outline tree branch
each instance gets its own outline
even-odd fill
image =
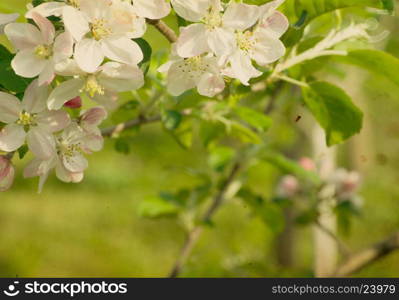
[[[341,265],[337,269],[333,275],[335,277],[341,277],[348,276],[361,270],[371,264],[399,249],[399,231],[393,235],[385,240],[370,247],[358,253],[351,256]]]
[[[128,122],[118,124],[118,125],[103,129],[101,132],[102,132],[103,137],[113,137],[118,135],[119,134],[123,131],[127,129],[133,128],[133,127],[156,122],[161,121],[161,116],[148,117],[140,116],[139,118],[127,121]]]
[[[203,226],[211,221],[214,215],[218,210],[223,202],[227,192],[237,176],[241,168],[241,164],[237,162],[233,167],[228,176],[222,184],[218,192],[215,196],[210,207],[205,212],[201,219],[201,224],[196,226],[193,230],[188,233],[185,241],[181,249],[178,257],[170,273],[169,278],[176,278],[181,272],[183,267],[191,253],[201,234],[203,230]]]
[[[174,43],[177,42],[177,38],[178,39],[176,34],[166,23],[161,20],[155,20],[147,19],[147,23],[151,24],[152,25],[161,33],[167,38],[170,43]]]
[[[325,226],[319,222],[319,220],[317,220],[316,222],[315,220],[315,225],[322,231],[329,236],[336,242],[338,249],[344,258],[345,258],[349,257],[351,252],[349,248],[337,237],[337,235]]]

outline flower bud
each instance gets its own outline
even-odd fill
[[[313,160],[307,157],[302,157],[299,161],[299,163],[302,167],[304,169],[307,171],[315,171],[316,169],[316,168],[315,164]]]
[[[5,156],[0,156],[0,192],[3,192],[9,189],[12,185],[14,181],[15,174],[15,170],[14,167],[9,159]]]
[[[104,108],[100,107],[94,107],[83,113],[81,117],[81,122],[92,126],[97,126],[101,124],[107,117],[107,112]]]
[[[82,107],[82,100],[80,96],[76,97],[68,101],[64,104],[65,107],[73,109],[77,109]]]
[[[282,178],[278,186],[277,190],[277,194],[279,197],[286,198],[291,198],[295,196],[299,191],[299,183],[297,178],[291,175],[287,175]]]
[[[347,200],[353,198],[358,190],[360,186],[361,180],[359,173],[355,172],[354,171],[350,172],[344,169],[338,169],[332,176],[331,180],[334,185],[335,183],[336,189],[336,194],[339,199]]]

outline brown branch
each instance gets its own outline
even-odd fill
[[[329,236],[336,242],[338,249],[344,258],[345,258],[349,257],[351,252],[349,248],[339,239],[337,235],[317,220],[315,223],[316,227],[322,231],[327,235]]]
[[[147,19],[147,23],[151,24],[152,25],[161,33],[167,38],[170,43],[174,43],[177,42],[177,38],[178,39],[176,34],[166,23],[161,20],[155,20]]]
[[[147,117],[140,116],[142,117],[128,121],[127,122],[118,124],[118,125],[103,129],[101,132],[102,132],[103,137],[112,137],[116,136],[125,130],[138,126],[156,122],[161,121],[161,116]]]
[[[349,257],[343,264],[339,266],[333,275],[336,277],[340,277],[349,276],[359,271],[373,263],[399,249],[399,231],[393,235],[385,240]]]
[[[188,233],[185,241],[181,249],[178,257],[169,275],[170,278],[176,278],[181,272],[183,267],[191,253],[199,238],[203,230],[203,226],[211,221],[214,215],[218,210],[223,202],[224,199],[227,192],[237,176],[241,168],[241,164],[237,162],[233,167],[228,176],[224,181],[221,186],[218,192],[215,196],[210,207],[206,211],[201,219],[201,224],[196,226],[193,230]]]

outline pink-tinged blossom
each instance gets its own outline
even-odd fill
[[[48,86],[39,86],[37,79],[29,85],[26,91],[22,102],[14,96],[6,93],[0,92],[0,122],[7,124],[0,132],[0,150],[7,152],[13,152],[20,148],[26,141],[30,150],[39,158],[46,159],[50,156],[55,146],[53,134],[63,129],[69,125],[70,121],[69,115],[63,111],[51,111],[47,110],[46,103],[49,93]]]
[[[144,85],[144,73],[136,66],[122,64],[114,62],[108,62],[92,73],[87,73],[80,69],[76,63],[72,60],[68,60],[63,64],[59,64],[56,71],[58,75],[67,76],[75,76],[75,78],[66,81],[57,86],[50,95],[48,101],[48,108],[52,110],[61,108],[68,101],[82,94],[86,94],[89,98],[106,107],[111,110],[117,105],[118,93],[134,90],[138,89]]]
[[[4,34],[4,27],[8,24],[15,21],[19,16],[19,14],[1,14],[0,12],[0,34]]]
[[[230,6],[236,21],[235,32],[235,44],[233,53],[225,57],[228,66],[225,71],[226,76],[238,79],[245,85],[249,85],[249,80],[258,77],[263,74],[254,67],[252,61],[254,61],[261,66],[266,66],[278,60],[284,55],[286,50],[284,45],[279,39],[284,32],[288,29],[288,22],[283,15],[275,10],[282,1],[278,0],[267,4],[260,8],[260,19],[259,24],[253,28],[246,28],[238,24],[245,24],[249,16],[245,14],[240,13],[242,10],[239,3],[232,3]]]
[[[302,157],[299,161],[300,166],[307,171],[316,171],[316,166],[313,160],[307,157]]]
[[[102,107],[94,107],[82,113],[79,120],[79,125],[83,130],[86,134],[86,143],[92,151],[100,151],[103,147],[104,143],[104,139],[102,135],[101,131],[98,126],[107,118],[108,114],[106,110]]]
[[[56,32],[52,23],[47,19],[37,13],[33,13],[32,17],[38,27],[28,23],[14,23],[10,24],[5,27],[5,33],[11,42],[18,51],[12,62],[12,67],[15,72],[22,77],[31,78],[39,76],[39,85],[49,84],[53,81],[55,74],[55,65],[60,62],[72,56],[73,52],[73,41],[72,37],[68,32],[64,32],[56,36]]]
[[[112,7],[113,5],[111,0],[80,0],[78,9],[72,6],[67,6],[63,8],[62,17],[65,27],[72,35],[77,42],[75,49],[74,57],[80,68],[86,72],[91,73],[95,72],[103,62],[105,58],[125,64],[136,65],[141,62],[143,58],[143,54],[138,44],[131,39],[132,35],[131,29],[126,29],[126,24],[120,23],[121,19],[115,16]],[[142,27],[142,19],[138,18],[139,26]],[[123,6],[119,6],[118,11],[123,10]],[[129,10],[125,12],[129,15]],[[140,33],[144,33],[141,29]]]
[[[179,56],[186,58],[200,55],[207,52],[212,52],[218,56],[230,55],[235,50],[235,31],[239,30],[243,31],[251,27],[257,22],[259,15],[259,10],[257,6],[240,3],[231,2],[224,11],[220,0],[192,0],[188,1],[178,0],[173,0],[172,3],[177,13],[187,20],[195,23],[181,29],[181,33],[177,43],[177,52]]]
[[[14,181],[15,174],[15,170],[10,159],[8,157],[4,156],[0,156],[0,192],[3,192],[9,189],[12,185]]]
[[[98,146],[98,144],[93,143],[92,138],[85,130],[76,123],[73,123],[63,131],[56,139],[56,147],[48,159],[44,160],[36,158],[29,163],[24,171],[25,178],[40,177],[39,186],[39,191],[41,191],[51,171],[55,168],[56,175],[61,181],[69,183],[77,183],[82,181],[84,177],[84,172],[88,167],[88,162],[84,155],[101,150]]]
[[[163,73],[167,73],[167,88],[169,93],[174,96],[178,96],[182,94],[186,91],[195,88],[197,88],[199,94],[208,97],[212,97],[224,90],[225,86],[225,82],[220,70],[220,66],[218,64],[218,59],[210,55],[204,56],[204,55],[188,58],[181,58],[174,54],[172,60],[160,67],[158,70]],[[175,49],[173,51],[175,54]]]
[[[341,200],[351,200],[355,196],[358,191],[360,187],[361,182],[361,178],[358,172],[352,171],[348,171],[344,169],[337,169],[330,178],[330,182],[335,185],[336,191],[336,196]]]
[[[277,194],[279,197],[286,198],[291,198],[297,195],[300,189],[299,182],[297,178],[295,176],[291,175],[287,175],[282,178],[277,188]]]

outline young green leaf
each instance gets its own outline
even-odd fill
[[[309,85],[309,88],[304,88],[304,100],[308,108],[313,115],[326,132],[327,145],[330,146],[341,143],[358,133],[359,133],[362,127],[363,114],[353,103],[350,97],[343,90],[336,86],[326,82],[314,82]]]

